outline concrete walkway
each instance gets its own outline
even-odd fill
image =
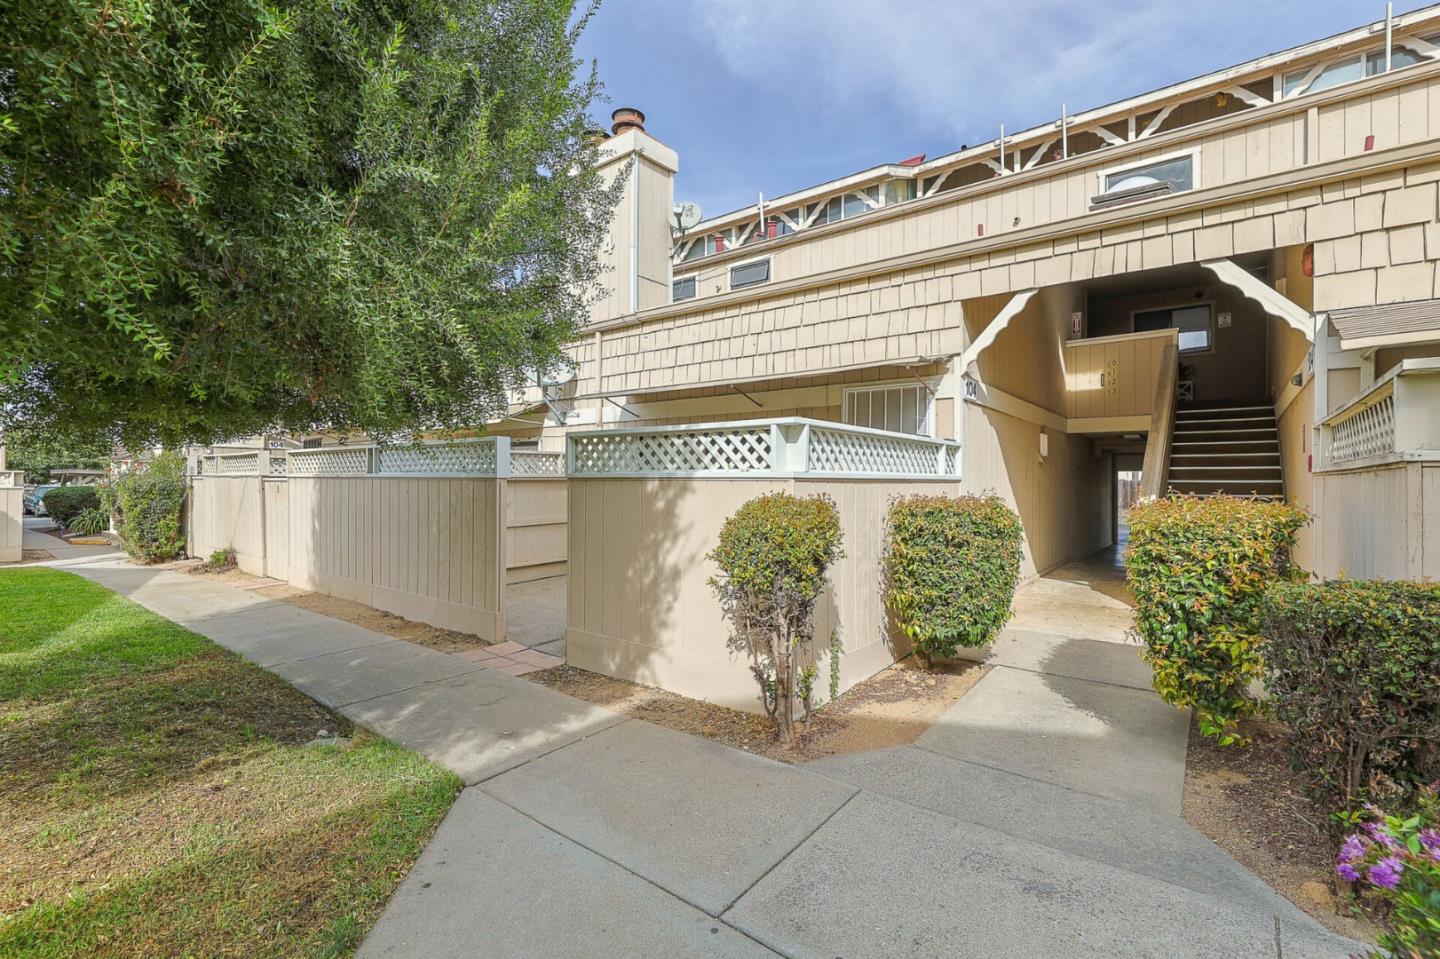
[[[79,546],[70,544],[60,537],[41,531],[54,527],[54,520],[48,517],[28,517],[23,518],[22,541],[22,550],[46,550],[54,558],[25,565],[65,565],[74,560],[91,560],[99,557],[123,555],[122,551],[108,545]]]
[[[790,767],[590,706],[526,681],[203,579],[99,560],[73,569],[272,669],[315,698],[458,771],[468,785],[358,953],[364,959],[379,957],[865,957],[1263,957],[1343,959],[1356,945],[1330,935],[1184,824],[1177,814],[1184,750],[1184,718],[1159,704],[1131,650],[1107,638],[1045,631],[1025,614],[996,647],[995,668],[916,745]],[[1038,586],[1105,603],[1083,580],[1051,579]]]

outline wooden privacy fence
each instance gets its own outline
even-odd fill
[[[566,635],[568,663],[744,710],[759,709],[750,665],[727,650],[728,627],[707,580],[719,571],[705,556],[717,543],[721,525],[743,502],[770,491],[830,495],[839,510],[845,556],[832,569],[816,614],[816,647],[822,651],[817,689],[828,690],[828,647],[832,634],[843,649],[838,688],[846,689],[909,652],[904,637],[892,630],[884,607],[881,561],[887,505],[893,495],[960,492],[958,443],[800,418],[577,433],[568,436],[570,568]]]
[[[193,481],[189,530],[191,555],[206,556],[215,550],[234,549],[240,569],[307,589],[361,602],[412,619],[497,640],[505,636],[505,587],[511,582],[565,573],[565,483],[559,454],[511,451],[507,437],[425,444],[410,447],[348,446],[284,452],[260,451],[205,456]],[[513,467],[524,460],[522,476]]]

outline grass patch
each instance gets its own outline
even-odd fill
[[[53,569],[0,570],[0,955],[21,957],[118,956],[330,957],[351,955],[461,787],[458,778],[423,758],[356,728],[256,666],[80,577]],[[333,746],[314,744],[322,730],[338,738]]]

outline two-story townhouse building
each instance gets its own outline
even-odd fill
[[[626,552],[624,530],[677,507],[652,483],[637,506],[586,495],[584,479],[745,475],[731,460],[646,459],[644,449],[714,444],[732,435],[704,427],[797,417],[959,443],[957,490],[999,492],[1017,508],[1026,529],[1024,573],[1030,577],[1114,543],[1120,477],[1139,471],[1141,490],[1281,496],[1314,512],[1298,559],[1322,576],[1440,577],[1440,197],[1440,7],[1428,7],[1025,130],[934,158],[912,156],[690,224],[674,203],[679,153],[647,130],[643,113],[621,109],[605,146],[608,170],[628,181],[607,245],[608,288],[571,353],[576,368],[529,395],[530,410],[491,428],[547,450],[572,445],[570,661],[699,693],[708,682],[703,655],[681,651],[662,669],[616,651],[686,643],[667,632],[700,597],[693,583],[657,606],[658,621],[632,623],[608,606],[635,602],[623,579],[587,587],[576,561],[588,550],[597,568],[638,570],[667,540],[642,537]],[[623,457],[574,452],[576,438],[594,431],[646,430]]]

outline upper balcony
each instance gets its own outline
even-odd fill
[[[781,291],[793,281],[942,248],[992,250],[1039,241],[1064,225],[1114,229],[1143,217],[1173,215],[1200,206],[1244,201],[1245,187],[1301,168],[1375,154],[1440,135],[1436,57],[1440,55],[1440,8],[1397,17],[1387,49],[1382,22],[1122,102],[1071,116],[932,160],[911,158],[706,220],[677,239],[673,249],[672,305],[644,311],[645,315],[692,308],[689,299],[723,302]]]
[[[1405,462],[1440,461],[1440,422],[1434,414],[1440,409],[1440,358],[1405,360],[1341,407],[1322,423],[1319,470],[1343,470],[1382,466]]]

